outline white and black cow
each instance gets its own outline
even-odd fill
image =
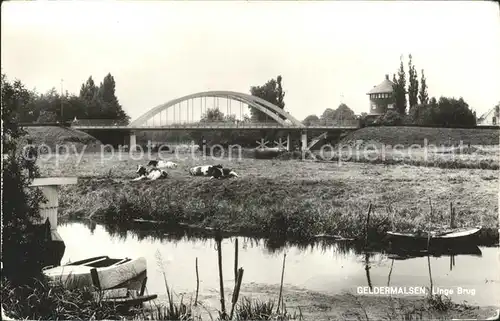
[[[177,168],[178,164],[170,161],[156,160],[150,160],[147,166],[151,166],[154,168],[165,168],[172,169]]]
[[[206,165],[202,166],[196,166],[189,169],[189,171],[190,175],[195,176],[209,176],[209,172],[213,166],[211,165]]]
[[[154,180],[166,178],[168,177],[168,175],[166,171],[158,169],[159,168],[153,168],[149,170],[145,167],[142,165],[138,165],[138,168],[136,172],[139,176],[137,178],[133,179],[133,181],[146,180]]]
[[[219,164],[220,165],[215,165],[210,168],[209,171],[209,176],[211,176],[211,178],[220,179],[238,177],[240,176],[233,170],[228,168],[223,168],[223,166]]]

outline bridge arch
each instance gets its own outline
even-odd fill
[[[204,92],[201,92],[188,95],[175,99],[169,101],[153,108],[132,122],[131,122],[129,126],[140,126],[147,122],[148,120],[175,105],[190,99],[208,97],[227,98],[233,100],[242,102],[263,112],[268,115],[282,125],[286,126],[286,120],[289,120],[294,126],[301,127],[305,127],[302,123],[287,112],[275,105],[265,100],[258,97],[238,92],[228,91],[208,91]]]

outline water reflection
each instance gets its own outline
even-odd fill
[[[271,285],[280,285],[283,254],[286,253],[285,285],[293,285],[309,290],[333,294],[347,292],[355,293],[358,286],[378,287],[390,284],[394,286],[429,286],[429,266],[432,266],[432,281],[434,286],[443,287],[473,287],[477,290],[474,297],[461,295],[452,298],[459,302],[465,300],[472,304],[492,305],[497,303],[500,299],[495,293],[500,282],[498,272],[498,248],[481,248],[433,253],[407,251],[403,253],[387,250],[363,252],[362,247],[354,243],[325,241],[298,244],[275,240],[241,237],[225,238],[222,242],[224,273],[228,287],[233,287],[234,273],[235,240],[240,246],[238,265],[245,269],[243,284],[248,287],[253,283]],[[200,296],[213,295],[218,292],[217,255],[214,239],[195,232],[160,229],[150,229],[143,226],[136,226],[129,229],[106,226],[88,221],[84,223],[71,223],[59,226],[59,231],[66,244],[66,251],[63,262],[99,255],[108,255],[116,257],[146,257],[148,264],[148,292],[153,293],[165,293],[163,277],[157,266],[156,253],[165,259],[165,269],[168,280],[176,291],[190,294],[194,293],[196,286],[195,260],[198,259],[200,279]]]
[[[153,227],[149,225],[141,224],[115,225],[99,224],[104,227],[105,231],[112,237],[121,241],[125,241],[131,237],[136,238],[138,241],[149,240],[160,242],[180,243],[178,242],[204,243],[215,238],[202,232],[187,228],[180,229],[166,226],[162,227]],[[264,247],[268,254],[273,254],[280,255],[290,248],[296,248],[303,252],[308,252],[312,253],[318,251],[322,253],[329,251],[343,255],[353,254],[358,255],[363,254],[363,247],[355,242],[345,241],[338,242],[326,239],[322,239],[315,241],[303,242],[278,239],[267,239],[251,236],[243,236],[243,248],[248,246],[253,247]],[[76,221],[60,223],[62,227],[69,224],[76,223],[83,224],[93,234],[98,224],[91,220]]]

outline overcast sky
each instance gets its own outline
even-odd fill
[[[78,94],[81,84],[91,75],[98,84],[109,71],[117,83],[116,94],[125,111],[134,119],[152,107],[187,94],[210,90],[229,90],[248,93],[250,86],[261,84],[282,74],[286,108],[295,117],[301,119],[312,113],[320,115],[326,108],[336,108],[342,100],[357,113],[368,112],[369,105],[366,93],[383,80],[385,75],[396,73],[401,53],[405,56],[405,69],[407,69],[407,55],[411,52],[417,70],[425,69],[430,96],[462,96],[480,116],[500,101],[500,22],[498,6],[492,2],[397,2],[393,1],[257,2],[220,1],[216,2],[138,2],[2,2],[1,33],[1,69],[10,79],[19,78],[29,87],[44,92],[55,86],[59,90],[63,79],[64,90]]]

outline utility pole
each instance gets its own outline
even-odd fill
[[[63,79],[61,79],[61,107],[60,105],[61,113],[61,122],[64,122],[63,111]]]
[[[341,106],[344,102],[344,96],[342,92],[340,98],[341,104]],[[340,110],[340,115],[339,120],[340,118],[340,122],[342,125],[342,110]]]

